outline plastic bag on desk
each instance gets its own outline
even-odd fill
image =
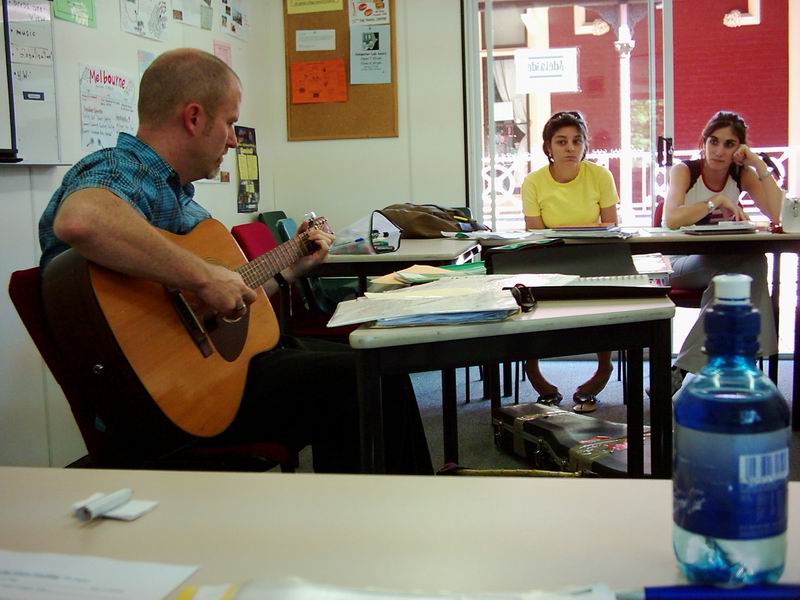
[[[369,215],[336,233],[336,238],[330,250],[330,254],[335,255],[362,254],[379,254],[393,252],[399,248],[402,231],[380,211],[374,211]]]

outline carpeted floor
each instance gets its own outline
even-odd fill
[[[528,467],[523,460],[500,450],[494,444],[490,413],[489,400],[482,400],[483,387],[477,367],[470,368],[470,386],[472,402],[464,404],[465,394],[464,369],[458,370],[458,408],[459,464],[466,467],[479,468],[502,468],[511,469]],[[441,374],[437,371],[411,375],[420,408],[435,469],[443,466],[441,404]],[[542,360],[542,371],[551,382],[558,386],[564,397],[561,407],[568,410],[572,407],[571,397],[576,387],[590,377],[595,367],[595,360]],[[625,423],[626,408],[622,403],[622,383],[616,380],[616,373],[599,397],[598,409],[592,414],[596,418]],[[793,434],[792,442],[790,479],[800,482],[800,432]],[[785,397],[791,396],[791,360],[781,360],[779,364],[779,386]],[[520,402],[534,402],[537,396],[527,380],[520,383]],[[310,471],[310,453],[307,448],[301,455],[300,471]],[[513,397],[505,397],[503,403],[513,403]],[[645,403],[645,422],[649,416],[648,408]]]

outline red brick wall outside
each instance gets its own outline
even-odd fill
[[[695,148],[703,127],[711,115],[719,109],[730,109],[741,113],[748,124],[751,145],[778,146],[788,144],[788,0],[761,0],[761,25],[727,28],[722,23],[724,12],[735,9],[746,12],[747,0],[674,0],[673,11],[675,113],[675,147],[680,149]],[[618,55],[613,45],[616,35],[613,30],[601,36],[574,35],[572,7],[550,8],[550,47],[579,47],[579,93],[558,93],[552,95],[552,111],[579,109],[585,114],[590,128],[591,144],[594,149],[619,148],[619,68]],[[648,57],[647,20],[642,18],[635,26],[633,36],[636,44],[631,57],[631,96],[634,101],[648,99]],[[663,96],[661,61],[661,10],[656,10],[657,97]],[[599,16],[588,8],[587,21]],[[658,131],[663,126],[659,118]]]
[[[735,9],[745,12],[747,8],[746,0],[674,0],[675,143],[677,148],[696,148],[703,127],[714,112],[720,109],[730,109],[740,113],[748,124],[749,143],[754,146],[784,146],[788,144],[788,0],[761,0],[761,25],[729,28],[722,24],[723,13]]]

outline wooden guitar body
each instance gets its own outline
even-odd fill
[[[142,433],[156,431],[167,434],[184,432],[194,436],[209,437],[223,432],[234,419],[244,390],[249,362],[254,355],[273,348],[279,339],[279,327],[267,297],[260,287],[255,287],[258,297],[241,319],[231,322],[213,314],[192,294],[168,289],[158,283],[117,273],[87,261],[70,249],[55,259],[46,269],[43,279],[43,296],[49,324],[75,375],[90,395],[98,414],[106,421],[139,429]],[[236,269],[246,264],[245,258],[223,224],[207,219],[186,235],[163,234],[178,245],[207,260]]]

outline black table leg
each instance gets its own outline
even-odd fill
[[[643,439],[644,435],[643,424],[643,348],[627,348],[627,377],[624,385],[627,389],[623,392],[627,399],[627,426],[628,448],[628,477],[644,477],[644,448]]]
[[[797,295],[795,307],[794,349],[793,356],[793,374],[792,397],[791,404],[792,408],[791,421],[793,431],[800,431],[800,326],[800,286],[800,254],[798,254],[798,264],[796,278],[797,284]]]
[[[654,478],[671,478],[672,442],[672,410],[670,362],[671,358],[671,334],[670,321],[664,320],[649,324],[653,331],[652,344],[649,349],[650,355],[650,409],[652,465],[652,473]]]
[[[381,379],[379,373],[378,360],[372,352],[356,351],[360,438],[361,442],[361,460],[363,473],[385,473],[383,428],[381,385]]]
[[[506,397],[511,396],[512,392],[512,367],[510,361],[504,361],[502,369],[503,375],[503,396]]]
[[[779,304],[780,302],[780,275],[781,253],[773,253],[773,258],[772,281],[771,301],[775,323],[776,339],[778,339],[780,316]],[[768,376],[777,386],[778,380],[778,355],[777,353],[768,357]]]
[[[456,386],[456,369],[443,369],[441,373],[442,385],[442,411],[443,427],[444,459],[445,463],[458,463],[458,440],[457,417]]]

